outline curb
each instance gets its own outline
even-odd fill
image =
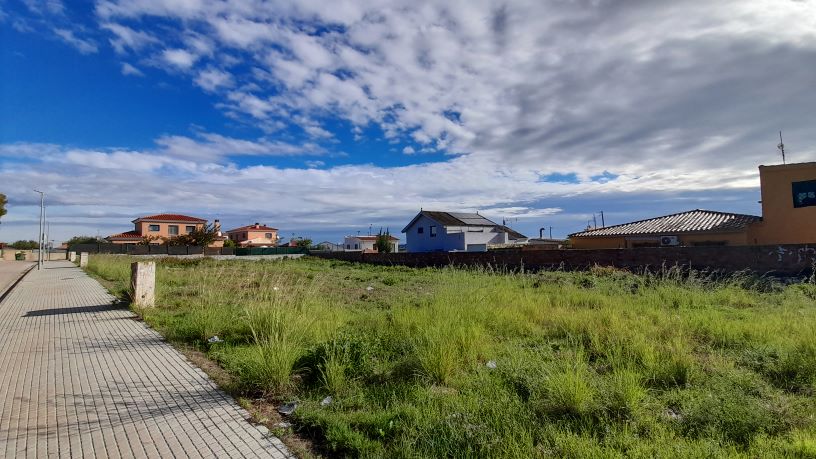
[[[22,279],[38,265],[36,263],[21,273],[17,279],[13,282],[4,290],[0,292],[0,305],[5,299],[22,280]]]

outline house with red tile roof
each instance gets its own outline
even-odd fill
[[[241,247],[273,247],[277,246],[279,240],[278,229],[261,224],[256,222],[252,225],[243,226],[226,231],[227,237]]]
[[[208,220],[180,214],[159,214],[137,218],[131,222],[134,224],[134,230],[111,235],[104,239],[115,244],[137,244],[148,238],[151,244],[160,244],[169,239],[193,232],[206,226]],[[212,243],[210,247],[222,247],[225,237],[219,237]],[[215,220],[214,225],[220,234],[220,220]]]

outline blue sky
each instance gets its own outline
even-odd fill
[[[481,212],[531,235],[550,225],[556,237],[580,230],[602,209],[607,225],[697,208],[759,214],[757,165],[778,163],[776,132],[783,129],[792,161],[816,160],[812,114],[816,101],[816,7],[813,2],[745,1],[702,2],[522,1],[336,1],[328,9],[320,1],[106,0],[69,2],[57,0],[0,0],[0,191],[10,197],[9,213],[0,226],[0,240],[36,239],[36,187],[47,192],[54,240],[83,234],[103,236],[128,229],[136,216],[168,211],[221,219],[227,227],[258,221],[281,228],[282,234],[337,241],[344,235],[386,226],[396,232],[420,209]]]

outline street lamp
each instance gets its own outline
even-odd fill
[[[40,194],[41,198],[41,206],[40,219],[38,241],[38,270],[42,269],[43,259],[43,239],[44,221],[45,217],[44,212],[44,192],[35,189],[34,191]]]

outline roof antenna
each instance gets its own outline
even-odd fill
[[[782,137],[782,133],[783,132],[779,131],[780,141],[779,145],[777,147],[781,152],[783,161],[783,165],[786,164],[785,153],[784,145]]]

